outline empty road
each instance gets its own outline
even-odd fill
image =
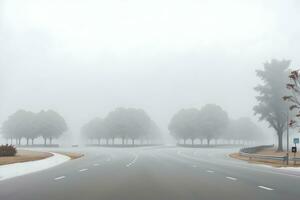
[[[82,158],[71,161],[47,170],[11,179],[0,181],[0,200],[101,200],[186,200],[213,199],[230,200],[238,199],[247,200],[262,199],[267,200],[300,199],[300,173],[288,171],[255,165],[250,165],[244,162],[235,160],[228,157],[229,152],[237,151],[237,148],[199,148],[195,149],[163,146],[157,147],[121,148],[90,147],[79,150],[86,155]]]

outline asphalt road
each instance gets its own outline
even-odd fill
[[[85,157],[65,163],[59,166],[43,171],[7,180],[0,182],[0,200],[199,200],[228,199],[233,200],[237,199],[248,200],[263,199],[277,200],[300,199],[300,173],[249,164],[229,158],[228,153],[237,150],[232,148],[203,148],[199,149],[181,148],[161,146],[162,147],[117,148],[94,147],[80,150],[85,153]]]

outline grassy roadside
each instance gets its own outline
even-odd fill
[[[40,160],[53,156],[53,154],[47,152],[43,152],[27,150],[18,150],[17,154],[15,156],[1,157],[0,158],[0,165],[5,165],[9,164],[26,162]],[[71,160],[79,158],[84,156],[84,154],[71,152],[62,152],[58,151],[54,153],[58,153],[64,155],[65,155],[71,158]]]
[[[287,165],[281,161],[272,160],[268,160],[258,159],[252,158],[251,161],[248,157],[242,156],[240,156],[239,153],[233,153],[229,155],[230,157],[241,160],[246,161],[249,163],[257,164],[261,164],[268,165],[274,167],[300,167],[300,162],[298,161],[295,166],[293,161],[289,161],[289,165]],[[286,154],[286,152],[277,152],[276,149],[270,148],[257,152],[256,154],[266,155],[277,156],[285,156]],[[290,152],[289,153],[290,158],[294,157],[294,153]],[[298,157],[300,157],[300,152],[299,152],[295,155]]]
[[[42,152],[26,150],[18,150],[17,154],[15,156],[1,157],[0,158],[0,165],[4,165],[8,164],[19,163],[31,161],[39,160],[47,158],[53,156],[51,153],[46,152]]]

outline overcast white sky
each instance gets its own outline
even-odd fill
[[[300,64],[300,1],[285,0],[251,0],[247,1],[239,0],[188,0],[182,1],[170,0],[93,0],[47,0],[26,1],[18,0],[0,0],[0,123],[19,108],[35,111],[46,109],[55,109],[65,117],[72,132],[76,135],[82,124],[96,116],[103,117],[110,111],[119,106],[144,108],[166,133],[167,125],[173,114],[182,108],[200,107],[207,103],[215,103],[223,107],[232,118],[247,116],[254,118],[252,108],[256,102],[253,87],[259,82],[255,75],[255,69],[262,68],[263,63],[273,58],[282,59],[291,59],[293,67],[298,68]]]

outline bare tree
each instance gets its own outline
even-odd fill
[[[300,81],[299,72],[300,70],[294,70],[290,72],[289,77],[290,81],[286,85],[286,86],[289,91],[291,91],[290,95],[283,96],[283,99],[291,104],[289,107],[289,109],[295,113],[295,116],[289,121],[289,125],[295,127],[299,127],[300,109],[300,102],[299,98],[300,92]]]

